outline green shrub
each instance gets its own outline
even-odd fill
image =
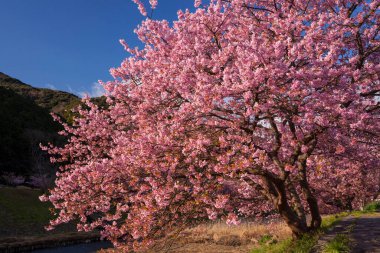
[[[368,204],[364,207],[363,211],[368,212],[375,212],[379,210],[380,210],[380,202],[372,202]]]

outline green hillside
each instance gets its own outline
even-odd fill
[[[27,176],[35,173],[37,166],[40,171],[43,166],[46,171],[52,170],[47,157],[38,147],[39,143],[56,142],[61,141],[56,133],[61,127],[58,123],[54,122],[50,114],[51,111],[62,116],[67,116],[67,109],[70,109],[80,103],[80,99],[75,95],[65,92],[46,89],[35,88],[9,76],[0,72],[0,175],[4,173],[11,172]]]
[[[58,114],[63,115],[64,111],[69,104],[79,104],[80,99],[77,96],[67,92],[60,91],[42,88],[36,88],[26,84],[1,72],[0,73],[0,87],[13,91],[19,95],[29,99],[33,101],[38,106]]]
[[[64,141],[57,133],[62,127],[56,122],[54,122],[50,114],[52,112],[61,116],[63,120],[71,124],[75,115],[70,109],[77,107],[81,102],[80,98],[70,93],[66,92],[42,88],[36,88],[24,83],[1,72],[0,73],[0,184],[3,178],[2,174],[11,172],[19,175],[23,175],[27,177],[31,175],[53,173],[52,165],[48,161],[48,156],[40,150],[39,143],[48,143],[46,142],[61,143]],[[90,99],[100,107],[106,107],[105,97],[98,97]]]

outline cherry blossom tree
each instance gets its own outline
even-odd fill
[[[145,46],[141,49],[129,47],[125,40],[120,41],[130,55],[119,67],[110,71],[116,80],[103,84],[108,91],[108,109],[102,109],[87,101],[87,108],[81,108],[73,126],[64,124],[65,130],[60,133],[68,136],[68,143],[63,147],[47,146],[53,161],[62,163],[55,188],[41,199],[52,201],[57,211],[57,219],[51,222],[51,227],[79,218],[78,229],[88,231],[101,227],[103,236],[125,250],[137,250],[151,245],[173,231],[210,219],[224,219],[230,224],[237,224],[240,218],[247,218],[276,213],[283,218],[297,237],[321,227],[321,213],[358,206],[364,201],[369,201],[379,189],[379,154],[380,36],[379,31],[380,1],[342,0],[223,0],[202,3],[198,0],[195,4],[196,11],[178,11],[178,19],[171,24],[167,21],[148,18],[136,29],[136,34]],[[134,0],[143,15],[148,13],[142,2]],[[150,1],[151,8],[156,8],[158,1]]]

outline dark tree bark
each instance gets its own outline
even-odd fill
[[[263,178],[264,184],[264,188],[270,198],[270,199],[278,211],[280,215],[284,220],[290,228],[294,237],[298,238],[300,237],[309,231],[306,221],[305,217],[299,216],[292,208],[289,204],[284,181],[277,178],[273,178],[265,177]]]
[[[263,188],[267,196],[274,205],[280,215],[292,231],[293,237],[298,238],[302,237],[306,233],[311,233],[320,228],[322,219],[321,218],[317,201],[312,192],[308,183],[306,175],[306,171],[303,170],[305,173],[301,173],[302,178],[297,181],[306,200],[311,217],[310,225],[307,224],[306,216],[301,201],[300,197],[294,187],[292,182],[285,183],[289,178],[284,180],[273,175],[265,175],[262,177],[264,183]],[[293,205],[293,207],[289,202],[291,198]],[[301,166],[306,166],[306,163],[298,165]]]
[[[320,214],[317,200],[313,194],[311,190],[307,179],[306,170],[306,158],[300,158],[298,162],[298,166],[300,171],[300,174],[301,178],[299,184],[305,197],[308,204],[311,216],[311,221],[309,226],[309,230],[313,230],[318,229],[321,225],[322,220]]]

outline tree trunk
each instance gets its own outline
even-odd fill
[[[287,190],[289,193],[292,203],[294,203],[294,210],[296,213],[299,218],[300,216],[300,219],[305,221],[306,223],[306,214],[303,206],[300,197],[297,192],[292,181],[289,179],[287,183]]]
[[[306,169],[306,160],[303,160],[298,163],[299,168],[301,173],[301,179],[299,183],[301,187],[303,193],[305,197],[309,207],[311,215],[311,220],[309,228],[312,231],[317,229],[320,228],[322,220],[320,214],[319,210],[318,203],[311,190],[309,186],[309,184],[307,180]]]
[[[288,202],[285,185],[283,181],[279,179],[273,178],[264,177],[264,188],[268,194],[271,200],[277,209],[280,215],[284,220],[292,231],[292,233],[295,238],[299,238],[303,235],[309,231],[309,229],[307,226],[306,219],[298,216],[296,212],[291,208]]]
[[[281,216],[285,221],[291,230],[294,238],[298,238],[302,237],[305,233],[309,232],[309,228],[307,226],[306,222],[302,220],[297,216],[295,214],[288,204],[281,204],[278,206],[278,210]]]

